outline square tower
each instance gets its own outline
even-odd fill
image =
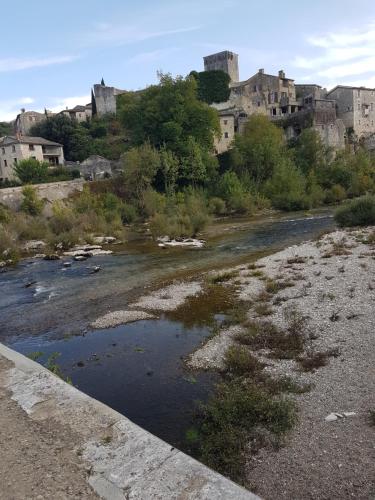
[[[239,78],[238,55],[232,52],[228,51],[221,52],[204,57],[204,70],[207,71],[217,70],[221,70],[227,73],[230,77],[232,82],[238,82]]]

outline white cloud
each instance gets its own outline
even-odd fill
[[[10,72],[28,69],[48,66],[58,64],[62,64],[71,62],[78,58],[75,56],[61,56],[59,57],[33,58],[22,59],[18,58],[14,58],[0,59],[0,72]]]
[[[172,35],[190,32],[198,30],[202,27],[200,26],[191,26],[172,29],[168,29],[156,31],[145,29],[137,25],[113,25],[105,23],[101,23],[100,26],[96,25],[96,29],[86,33],[83,37],[83,43],[87,45],[102,45],[119,46],[151,39],[164,37]]]
[[[34,99],[30,97],[20,97],[22,98],[7,100],[0,100],[0,121],[4,121],[8,122],[14,120],[22,107],[23,107],[34,102]]]
[[[308,43],[318,54],[310,58],[298,56],[294,59],[294,66],[303,70],[309,70],[309,75],[301,75],[300,81],[313,80],[317,80],[327,86],[333,86],[341,83],[349,85],[354,78],[363,75],[363,80],[361,85],[368,85],[368,82],[373,82],[375,77],[375,24],[373,21],[363,29],[334,33],[334,32],[319,36],[311,36],[306,39]]]
[[[47,102],[46,108],[52,112],[57,113],[67,108],[70,109],[78,105],[85,105],[91,101],[91,96],[87,94],[88,95],[59,98],[55,98],[48,104]]]

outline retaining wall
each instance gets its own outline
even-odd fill
[[[12,399],[18,403],[32,420],[39,421],[40,425],[51,425],[55,422],[68,426],[76,438],[76,445],[80,450],[91,471],[87,481],[102,498],[110,500],[140,499],[149,500],[163,499],[190,500],[258,500],[256,496],[144,430],[120,414],[61,380],[37,363],[14,351],[0,344],[0,355],[12,362],[12,367],[0,374],[0,386],[10,391]],[[103,443],[103,435],[111,435],[110,442]]]
[[[85,182],[83,179],[78,179],[74,180],[51,183],[33,185],[39,198],[45,199],[47,203],[47,207],[55,201],[65,199],[75,192],[83,190],[83,186]],[[15,211],[19,210],[23,198],[22,193],[22,186],[20,187],[15,187],[0,189],[0,203]]]

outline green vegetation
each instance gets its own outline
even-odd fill
[[[292,402],[281,396],[275,396],[266,386],[262,387],[255,384],[250,378],[235,378],[218,385],[214,394],[205,405],[201,406],[197,421],[197,429],[189,430],[190,446],[190,451],[208,466],[238,482],[243,483],[245,479],[245,465],[249,452],[254,451],[249,449],[249,444],[254,438],[271,433],[276,441],[286,432],[292,428],[296,419],[295,409]],[[255,441],[261,443],[261,439]]]
[[[196,79],[198,87],[198,98],[203,101],[209,104],[224,102],[229,99],[230,91],[229,87],[230,79],[229,75],[223,71],[219,70],[215,70],[211,71],[207,71],[199,72],[193,71],[189,74]]]
[[[24,184],[45,182],[47,178],[49,165],[47,162],[41,162],[33,158],[22,160],[17,163],[14,168],[15,173],[20,181],[20,182]]]
[[[11,135],[13,131],[12,124],[8,122],[0,122],[0,137]]]
[[[338,209],[335,214],[335,221],[341,226],[363,226],[370,225],[375,223],[375,196],[365,196],[358,199],[354,200]]]
[[[21,205],[21,210],[26,213],[33,216],[41,214],[42,211],[45,204],[44,200],[39,199],[35,190],[32,186],[24,186],[22,190],[23,198]]]

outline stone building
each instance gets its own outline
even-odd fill
[[[16,134],[28,135],[32,127],[37,124],[45,120],[46,118],[46,113],[41,113],[33,111],[26,111],[23,109],[20,114],[17,115],[14,125],[14,130]],[[48,116],[49,115],[53,114],[47,112]]]
[[[66,109],[60,112],[60,114],[67,116],[73,120],[75,120],[79,122],[84,122],[88,120],[92,117],[92,104],[90,103],[84,106],[82,105],[78,105],[71,109]]]
[[[336,104],[337,112],[338,117],[343,121],[350,133],[354,133],[357,139],[359,139],[375,133],[375,89],[371,89],[363,87],[357,87],[343,86],[339,85],[327,93],[327,98],[335,100]]]
[[[13,168],[19,161],[30,158],[33,158],[40,161],[46,161],[52,166],[63,165],[64,161],[63,148],[61,144],[52,142],[40,137],[18,136],[19,137],[10,136],[0,137],[0,180],[10,180],[15,178],[14,170]]]
[[[224,51],[219,53],[214,54],[204,57],[204,71],[222,70],[230,76],[232,82],[239,82],[239,76],[238,55],[232,52],[228,51]]]
[[[286,77],[285,72],[281,69],[276,76],[268,74],[260,68],[257,73],[245,81],[230,81],[230,97],[227,102],[213,104],[219,114],[221,130],[221,136],[215,140],[215,149],[219,154],[224,152],[231,147],[236,132],[241,133],[249,116],[256,114],[261,114],[283,127],[287,139],[296,138],[304,128],[314,128],[319,134],[325,144],[337,150],[344,148],[347,124],[337,114],[337,101],[327,93],[327,90],[316,84],[308,84],[296,85],[293,79]],[[205,57],[205,69],[208,68]],[[226,51],[221,54],[230,53]]]
[[[116,114],[117,108],[117,96],[122,94],[126,92],[125,90],[118,89],[114,87],[109,87],[105,85],[103,79],[101,84],[94,84],[92,92],[92,114],[95,115],[102,116],[108,114]]]

